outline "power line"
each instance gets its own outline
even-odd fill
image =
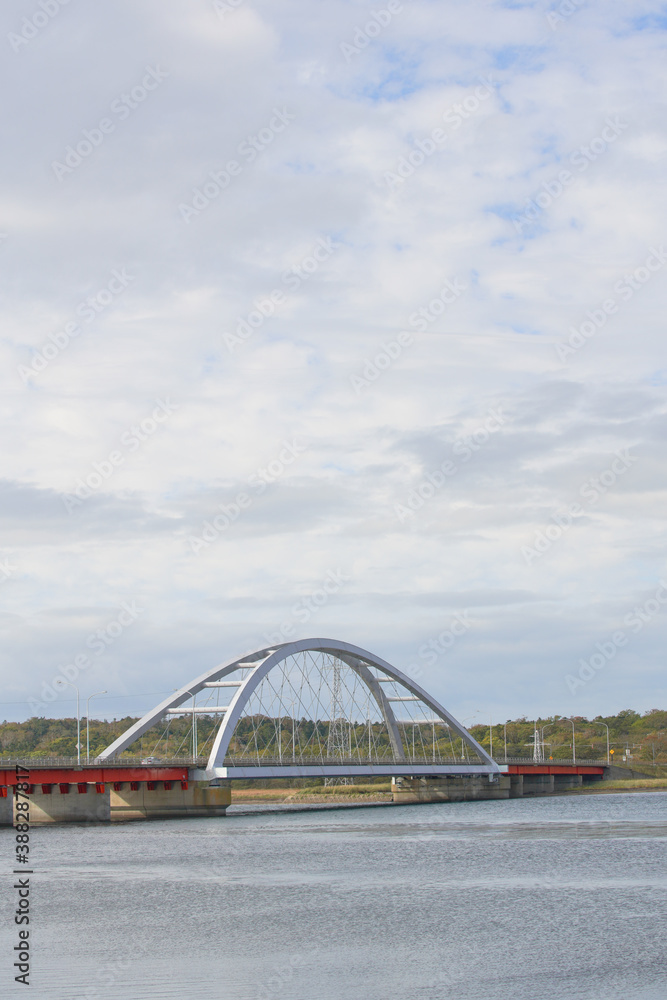
[[[101,700],[114,700],[132,698],[159,696],[165,696],[171,692],[152,692],[132,694],[122,695],[110,695],[105,698],[101,698]],[[0,705],[20,705],[29,704],[28,699],[20,701],[0,701]],[[58,698],[57,703],[61,704],[75,701],[75,698],[65,699],[67,698]],[[52,702],[49,704],[54,704],[57,702]]]

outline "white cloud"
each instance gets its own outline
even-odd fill
[[[110,620],[122,600],[139,599],[146,613],[100,664],[107,688],[138,697],[108,702],[111,715],[147,708],[139,693],[169,689],[188,675],[270,635],[330,569],[352,578],[307,626],[310,634],[327,632],[371,648],[402,665],[458,611],[474,607],[473,628],[423,681],[463,716],[482,689],[485,709],[497,713],[591,712],[653,707],[666,693],[656,677],[666,630],[660,616],[574,699],[563,680],[635,601],[653,592],[665,567],[663,273],[658,271],[571,359],[560,360],[555,349],[664,238],[663,29],[638,23],[659,6],[592,0],[552,32],[543,5],[445,3],[413,2],[347,64],[339,47],[369,15],[366,4],[247,1],[219,18],[213,5],[160,2],[99,8],[71,5],[4,63],[9,161],[0,205],[1,259],[8,280],[0,365],[3,454],[0,555],[16,568],[0,584],[4,600],[2,674],[8,702],[29,698],[78,649],[94,623]],[[106,114],[112,100],[139,81],[149,64],[164,67],[165,81],[70,175],[57,182],[50,163]],[[187,536],[234,498],[294,438],[306,451],[199,557],[188,548]],[[165,395],[178,403],[177,412],[70,515],[62,500]],[[618,448],[630,448],[637,462],[530,567],[520,554],[612,459]],[[411,517],[401,524],[393,509],[499,405],[509,420]],[[122,267],[137,277],[27,386],[18,371]],[[323,238],[339,246],[232,355],[222,340]],[[512,221],[614,117],[629,124],[583,171],[519,233]],[[178,206],[233,158],[243,166],[232,183],[186,226]],[[363,393],[355,394],[349,379],[404,329],[415,341]],[[455,277],[468,286],[465,293],[421,333],[409,319]],[[447,138],[392,192],[384,176],[441,125]],[[491,75],[494,93],[455,125],[457,108]],[[277,107],[295,117],[284,131],[260,138]],[[255,135],[260,147],[251,162],[241,149]],[[6,705],[6,717],[25,715],[26,705]],[[4,12],[5,33],[16,30],[17,16]]]

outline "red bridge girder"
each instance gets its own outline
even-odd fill
[[[99,784],[125,782],[183,781],[188,779],[188,767],[147,766],[135,765],[128,767],[109,766],[53,767],[41,766],[29,767],[29,775],[18,780],[35,785],[47,784],[51,785],[66,784],[74,785],[86,783]],[[0,786],[13,786],[17,785],[16,768],[0,769]]]
[[[602,766],[580,765],[558,765],[536,764],[525,763],[527,764],[508,764],[502,773],[531,775],[540,774],[548,775],[569,774],[594,775],[603,776],[605,768]]]

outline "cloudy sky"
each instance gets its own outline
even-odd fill
[[[73,715],[73,689],[56,690],[63,669],[86,696],[103,688],[96,715],[139,714],[204,669],[282,637],[334,636],[373,650],[415,676],[463,720],[643,710],[667,704],[664,664],[667,617],[665,506],[666,81],[667,5],[656,0],[416,0],[372,5],[356,0],[115,0],[17,0],[2,11],[4,126],[0,253],[5,281],[1,348],[3,469],[0,487],[1,718]]]

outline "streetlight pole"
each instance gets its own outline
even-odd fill
[[[507,763],[507,735],[506,722],[504,725],[504,753],[505,763]]]
[[[542,750],[544,747],[544,731],[548,728],[552,726],[554,726],[558,724],[557,722],[553,722],[555,723],[547,724],[541,728],[541,740]],[[544,756],[544,752],[542,755]]]
[[[192,754],[194,763],[196,766],[197,758],[197,753],[198,745],[197,734],[196,713],[195,709],[196,697],[192,692],[187,689],[185,689],[191,696],[193,700],[192,717]]]
[[[606,728],[607,760],[607,765],[611,764],[610,763],[610,754],[609,731],[609,727],[606,723],[599,721],[594,720],[591,724],[597,724],[602,725]]]
[[[90,763],[89,750],[89,703],[92,698],[98,695],[107,693],[107,691],[105,690],[90,695],[87,700],[86,715],[86,753],[87,763]]]
[[[76,707],[77,717],[77,764],[80,765],[81,760],[80,727],[79,700],[79,688],[71,682],[63,679],[64,683],[74,688],[77,698],[76,702],[77,708]]]
[[[572,744],[573,756],[573,765],[576,764],[576,757],[575,734],[575,728],[573,719],[567,719],[563,721],[568,721],[572,724],[573,740]]]

